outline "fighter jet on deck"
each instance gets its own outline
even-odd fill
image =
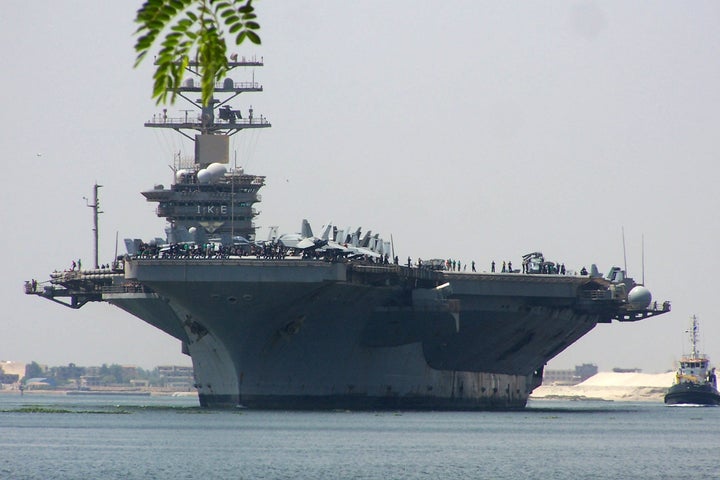
[[[289,233],[280,235],[277,239],[277,241],[287,248],[294,248],[302,250],[315,248],[319,248],[327,244],[327,240],[330,229],[330,224],[327,226],[322,238],[315,237],[313,233],[310,225],[307,219],[303,219],[300,233]]]

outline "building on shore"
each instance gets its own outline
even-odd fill
[[[561,370],[545,370],[543,376],[543,385],[575,385],[580,383],[597,374],[598,372],[598,367],[594,364],[587,363],[577,366],[573,369]]]
[[[195,383],[193,369],[192,367],[180,366],[158,366],[157,371],[159,375],[163,380],[164,387],[171,387],[179,391],[189,391],[194,388]]]
[[[153,370],[145,370],[133,365],[104,364],[100,366],[80,366],[73,363],[61,366],[42,365],[34,361],[30,363],[0,360],[0,389],[9,390],[25,389],[30,390],[46,390],[61,389],[78,390],[101,389],[113,387],[124,387],[138,389],[147,389],[172,390],[180,392],[191,392],[195,390],[193,366],[160,365]]]
[[[18,388],[20,379],[25,375],[25,363],[21,362],[9,361],[2,360],[0,363],[0,389],[14,389]]]

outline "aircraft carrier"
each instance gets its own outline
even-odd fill
[[[523,408],[531,391],[541,384],[544,364],[600,323],[640,320],[670,311],[670,304],[653,302],[649,291],[614,267],[605,277],[592,268],[590,272],[566,274],[536,252],[525,256],[522,270],[493,273],[469,273],[445,268],[444,261],[427,261],[420,265],[398,261],[388,241],[360,232],[329,230],[319,239],[306,229],[298,235],[273,235],[266,243],[256,239],[254,221],[265,177],[246,173],[230,163],[229,137],[243,130],[270,127],[267,118],[229,105],[242,93],[261,92],[263,87],[254,80],[254,70],[263,65],[262,59],[232,59],[230,76],[253,74],[249,81],[224,80],[215,87],[216,99],[206,108],[191,99],[200,92],[196,82],[189,78],[177,94],[195,106],[199,114],[171,117],[164,111],[147,122],[145,127],[173,129],[196,142],[194,159],[177,159],[173,185],[157,185],[141,194],[157,205],[157,216],[167,219],[166,239],[126,239],[127,253],[99,267],[96,244],[94,269],[55,271],[46,282],[27,281],[24,291],[76,309],[91,301],[109,302],[178,339],[192,361],[201,406],[210,407],[243,407],[271,409],[413,409],[458,410]],[[97,184],[94,202],[97,223]]]

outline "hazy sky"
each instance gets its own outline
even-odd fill
[[[230,50],[264,57],[266,66],[254,72],[265,93],[243,95],[232,106],[268,116],[274,128],[239,135],[232,145],[247,172],[268,176],[257,224],[263,237],[269,225],[279,225],[281,232],[297,231],[306,217],[317,231],[328,221],[392,235],[400,258],[458,258],[488,270],[491,260],[520,262],[522,254],[537,250],[575,270],[596,263],[603,272],[623,262],[623,226],[629,274],[641,281],[643,235],[646,283],[657,300],[672,300],[671,314],[635,324],[602,324],[551,362],[548,368],[568,368],[583,362],[596,362],[600,368],[639,367],[648,372],[669,370],[686,345],[685,329],[692,313],[701,318],[702,349],[720,363],[720,320],[716,298],[720,232],[718,180],[720,100],[720,2],[567,1],[537,2],[425,1],[258,1],[263,46]],[[134,15],[141,2],[5,1],[0,19],[2,109],[0,127],[6,182],[1,191],[5,262],[0,301],[5,311],[1,322],[0,359],[56,364],[190,364],[176,340],[108,304],[89,304],[75,311],[23,293],[23,281],[69,267],[73,258],[92,264],[92,211],[84,205],[95,181],[101,184],[100,263],[112,261],[116,237],[150,238],[163,235],[164,222],[139,192],[170,181],[173,154],[192,150],[177,134],[142,128],[159,109],[150,98],[152,62],[133,70]],[[170,112],[190,108],[179,102]]]

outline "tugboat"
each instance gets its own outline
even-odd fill
[[[695,405],[720,405],[720,394],[717,389],[717,384],[715,372],[715,368],[709,368],[709,360],[707,356],[698,352],[697,345],[697,339],[698,327],[697,316],[692,316],[692,328],[689,332],[692,346],[691,354],[682,356],[678,368],[674,385],[670,387],[664,398],[664,403],[668,405],[686,404]]]

